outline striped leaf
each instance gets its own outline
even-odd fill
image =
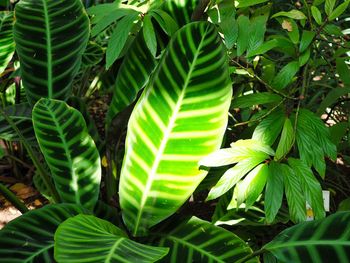
[[[103,59],[104,55],[104,49],[98,44],[94,42],[90,41],[87,46],[85,51],[82,56],[82,68],[85,68],[90,67],[96,65]]]
[[[192,14],[196,7],[199,1],[197,0],[168,0],[164,2],[162,9],[168,13],[169,13],[172,18],[176,21],[177,25],[181,27],[190,22],[191,22],[191,18]]]
[[[159,242],[159,246],[165,246],[170,247],[170,253],[161,262],[173,263],[182,262],[238,262],[245,257],[251,254],[252,252],[251,248],[242,240],[234,234],[224,229],[195,217],[193,217],[187,222],[177,227],[169,233],[160,234],[161,238]],[[247,262],[258,262],[257,259],[253,259]]]
[[[4,109],[4,113],[14,122],[25,138],[30,142],[34,142],[35,140],[34,130],[33,129],[31,116],[32,114],[32,109],[28,103],[24,103],[22,104],[18,104],[9,106]],[[4,139],[10,141],[20,141],[20,138],[16,132],[11,127],[1,114],[0,117],[0,139]]]
[[[89,134],[83,117],[80,112],[70,107],[65,102],[49,99],[40,99],[35,105],[33,111],[33,124],[35,132],[40,148],[51,171],[58,192],[63,202],[81,204],[87,208],[92,209],[97,201],[99,193],[99,186],[101,175],[101,170],[99,154],[93,141]]]
[[[15,11],[16,21],[14,27],[14,37],[22,71],[22,77],[28,99],[32,104],[42,97],[61,99],[65,99],[71,94],[71,85],[74,77],[80,67],[81,58],[89,38],[89,23],[87,15],[80,0],[42,0],[38,1],[28,0],[21,0],[16,6]]]
[[[55,234],[55,259],[59,262],[68,262],[75,263],[94,262],[98,263],[103,262],[107,263],[114,262],[132,262],[149,263],[158,261],[168,253],[169,248],[154,247],[138,243],[129,239],[125,233],[117,227],[107,221],[98,218],[90,215],[78,215],[67,220],[59,226]]]
[[[5,70],[13,55],[15,50],[15,44],[13,38],[13,24],[14,20],[13,16],[13,12],[0,12],[0,74]]]
[[[130,47],[128,52],[124,59],[122,64],[119,70],[113,92],[114,92],[109,108],[107,116],[107,123],[110,124],[116,114],[124,109],[135,100],[138,92],[144,87],[148,80],[151,73],[154,69],[156,65],[156,61],[150,52],[146,45],[142,32],[137,35],[137,36]]]
[[[216,150],[220,147],[227,122],[227,113],[232,95],[227,62],[226,51],[216,30],[215,26],[206,22],[198,22],[186,25],[175,34],[170,43],[151,79],[134,109],[129,121],[126,143],[126,151],[123,163],[119,188],[121,205],[124,222],[134,235],[142,235],[146,233],[148,228],[158,223],[172,214],[185,202],[208,172],[199,169],[198,162],[205,156]]]
[[[310,222],[304,222],[283,231],[273,240],[263,247],[268,251],[272,252],[277,259],[282,262],[291,262],[295,263],[302,262],[317,262],[321,263],[336,262],[349,262],[350,254],[350,212],[339,212],[326,218]]]
[[[42,208],[28,212],[7,224],[0,232],[0,262],[24,263],[37,262],[53,262],[54,233],[59,225],[68,218],[83,213],[88,213],[87,211],[79,206],[70,204],[57,204],[53,205],[47,205]]]

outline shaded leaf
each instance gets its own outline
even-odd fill
[[[290,62],[281,69],[278,73],[273,80],[271,85],[277,89],[281,90],[282,89],[286,88],[292,81],[294,77],[299,70],[299,62],[297,61],[293,61],[291,62]]]
[[[0,76],[6,68],[8,64],[11,60],[15,50],[15,44],[13,38],[13,25],[14,21],[13,12],[0,12]]]
[[[291,122],[289,118],[286,118],[284,123],[282,131],[280,140],[276,150],[275,159],[278,160],[282,158],[287,155],[293,145],[294,141],[294,129]]]
[[[262,92],[258,93],[254,93],[246,95],[243,95],[239,97],[233,99],[231,107],[236,108],[250,107],[255,105],[259,105],[271,103],[277,103],[281,101],[283,99],[278,95],[273,93],[267,92]]]

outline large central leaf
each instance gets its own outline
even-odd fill
[[[14,37],[16,44],[16,48],[21,64],[23,82],[28,99],[33,103],[42,97],[61,99],[66,99],[69,95],[72,82],[75,75],[79,69],[82,55],[87,43],[89,35],[89,24],[87,15],[84,10],[80,0],[21,0],[16,6],[15,10],[16,22],[14,28]]]
[[[197,22],[186,25],[175,34],[152,77],[136,106],[129,121],[126,143],[126,151],[123,164],[119,188],[124,221],[134,235],[142,235],[146,233],[148,228],[158,223],[172,214],[184,203],[208,172],[199,170],[198,162],[205,156],[219,148],[227,123],[227,115],[232,91],[230,85],[227,59],[224,46],[214,26],[206,22]]]

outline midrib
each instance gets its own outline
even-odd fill
[[[44,12],[45,22],[45,26],[46,30],[45,31],[46,35],[47,55],[47,82],[48,94],[48,98],[52,98],[53,93],[52,90],[52,53],[51,40],[50,21],[48,11],[47,2],[44,0],[42,0]]]

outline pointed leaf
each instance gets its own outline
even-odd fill
[[[55,259],[59,262],[78,262],[82,263],[87,262],[103,262],[107,263],[112,262],[135,262],[150,263],[158,261],[168,253],[169,248],[154,247],[138,243],[129,239],[123,231],[109,222],[90,215],[78,215],[68,219],[59,226],[55,234]]]
[[[159,65],[136,105],[129,121],[126,143],[126,149],[119,186],[120,198],[124,221],[134,235],[142,235],[146,233],[148,228],[156,224],[174,213],[187,199],[205,176],[207,172],[198,169],[200,160],[220,147],[227,123],[227,114],[232,94],[225,48],[222,43],[214,25],[204,22],[196,22],[187,25],[175,33]]]
[[[275,160],[279,160],[286,156],[290,150],[293,145],[294,139],[294,129],[291,122],[289,118],[286,118],[284,123],[282,131],[280,140],[276,150]]]
[[[321,25],[322,23],[322,16],[320,10],[315,6],[311,6],[311,9],[312,15],[318,25]]]
[[[327,108],[327,107],[331,106],[335,103],[336,103],[339,98],[346,95],[350,94],[350,81],[349,83],[349,87],[347,88],[338,87],[340,88],[334,88],[328,92],[328,93],[324,99],[321,102],[318,108],[317,113],[319,116],[323,114]],[[350,77],[350,70],[348,73]],[[338,69],[337,69],[338,71],[340,70]]]
[[[267,0],[237,0],[235,1],[237,5],[236,7],[238,8],[242,8],[251,6],[263,3],[269,1]]]
[[[71,204],[57,204],[53,205],[47,205],[42,208],[30,211],[8,223],[0,232],[0,258],[2,262],[16,262],[21,263],[28,262],[54,262],[53,258],[54,234],[58,226],[69,217],[84,213],[84,214],[89,213],[86,210],[79,206]]]
[[[14,27],[14,39],[16,43],[16,49],[21,65],[22,79],[29,102],[33,104],[41,97],[60,99],[64,100],[68,98],[71,92],[72,80],[80,68],[81,58],[88,41],[89,35],[89,21],[86,13],[80,0],[63,0],[59,1],[51,0],[31,1],[33,0],[22,0],[15,6],[15,11],[16,21]]]
[[[149,13],[155,18],[155,19],[162,29],[167,35],[171,36],[178,30],[178,26],[176,22],[169,14],[164,11],[160,9],[156,9]]]
[[[350,212],[339,212],[324,219],[307,222],[302,223],[287,229],[282,232],[271,242],[264,246],[264,249],[271,251],[278,260],[282,262],[293,262],[297,263],[308,262],[318,262],[322,263],[335,262],[347,262],[350,257]]]
[[[117,60],[120,55],[122,50],[124,47],[127,40],[132,27],[134,25],[135,21],[139,19],[139,14],[138,12],[134,12],[132,13],[127,15],[120,19],[117,23],[109,40],[106,52],[106,67],[107,69],[111,67],[113,63]]]
[[[151,16],[150,15],[146,15],[143,20],[143,35],[147,46],[154,58],[156,56],[157,48],[157,43],[155,31],[151,20]]]
[[[87,208],[92,209],[97,201],[99,193],[99,185],[101,177],[101,168],[99,154],[93,141],[89,134],[83,117],[80,112],[70,107],[65,103],[61,101],[46,99],[41,99],[35,105],[33,111],[33,124],[36,136],[41,150],[50,169],[59,194],[63,202],[81,204]]]
[[[15,44],[13,38],[13,25],[14,21],[13,12],[0,12],[0,76],[6,68],[8,64],[11,60],[15,50]]]
[[[231,107],[238,108],[246,107],[250,107],[255,105],[259,105],[271,103],[277,103],[281,101],[283,99],[278,95],[273,93],[267,92],[263,92],[259,93],[255,93],[241,96],[233,99]]]
[[[284,177],[284,184],[289,210],[291,220],[295,223],[299,223],[306,220],[306,200],[304,195],[302,191],[302,187],[299,179],[294,172],[289,166],[285,164],[281,164],[280,166],[282,173]]]
[[[274,220],[282,204],[284,188],[284,177],[289,175],[283,175],[284,169],[279,163],[272,161],[269,165],[269,172],[267,178],[265,193],[265,203],[266,223],[272,223]]]
[[[239,16],[237,21],[238,25],[238,29],[237,48],[237,56],[241,56],[246,50],[248,46],[249,33],[250,29],[250,21],[248,17],[243,15],[242,15],[240,16]]]
[[[299,48],[299,52],[301,53],[305,51],[309,46],[311,42],[312,42],[314,38],[316,33],[312,31],[308,31],[304,30],[302,34],[302,35]]]
[[[275,39],[271,40],[270,40],[263,43],[259,46],[254,49],[249,50],[247,54],[247,57],[252,57],[258,55],[264,54],[270,50],[278,46],[278,41]],[[277,97],[277,94],[274,94],[270,93],[272,95],[276,95]],[[256,93],[259,94],[261,93]],[[259,103],[262,104],[264,103]]]
[[[286,88],[292,81],[294,77],[299,70],[299,62],[297,61],[293,61],[291,62],[290,62],[280,70],[273,80],[271,85],[275,88],[279,90]]]
[[[301,160],[296,159],[292,158],[289,158],[288,161],[289,164],[299,179],[300,182],[307,201],[313,210],[315,215],[315,218],[318,219],[325,217],[324,205],[323,204],[322,189],[320,184],[317,180],[313,174],[311,169]]]
[[[104,51],[102,47],[96,43],[91,41],[90,41],[87,46],[85,52],[83,53],[82,60],[82,66],[83,68],[90,67],[96,65],[102,60],[104,55]]]
[[[302,20],[307,18],[304,13],[298,10],[294,9],[287,12],[283,11],[277,13],[271,16],[271,18],[280,17],[280,16],[292,18],[290,19],[301,20]]]
[[[336,8],[336,9],[332,11],[328,18],[329,20],[330,21],[331,21],[343,14],[346,10],[349,5],[350,1],[349,0],[345,0],[345,2],[344,2],[337,7]]]
[[[135,100],[138,92],[144,87],[148,80],[151,73],[154,69],[156,65],[156,61],[147,47],[142,33],[139,33],[136,37],[123,60],[118,72],[116,82],[113,88],[113,96],[107,114],[107,124],[109,125],[118,112],[122,111],[124,109]]]
[[[330,16],[334,8],[336,0],[326,0],[325,3],[325,11],[328,16]]]
[[[234,234],[224,229],[195,217],[192,217],[188,222],[177,227],[169,233],[158,234],[162,237],[158,244],[161,246],[166,246],[170,247],[170,253],[160,262],[167,262],[171,263],[182,262],[237,262],[252,253],[251,248],[242,240]],[[253,260],[248,262],[258,262],[256,258],[253,258]]]

